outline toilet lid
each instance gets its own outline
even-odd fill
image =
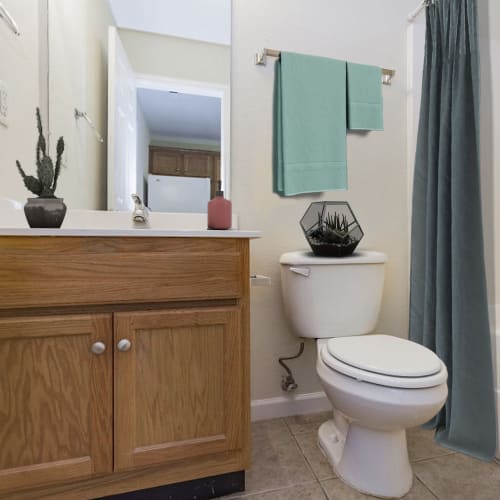
[[[437,373],[441,370],[442,364],[438,356],[426,347],[411,341],[387,335],[367,335],[369,336],[342,337],[330,339],[327,344],[328,353],[335,358],[343,363],[362,370],[383,375],[399,377],[426,377]]]
[[[385,335],[372,335],[359,337],[347,337],[331,339],[321,348],[320,353],[321,358],[326,365],[334,371],[361,381],[394,388],[413,389],[434,387],[445,383],[447,379],[447,369],[443,362],[431,351],[424,347],[409,341]],[[340,357],[351,362],[342,361]]]

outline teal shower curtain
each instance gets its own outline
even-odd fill
[[[427,8],[425,56],[420,117],[414,175],[411,247],[410,312],[410,339],[425,345],[436,352],[446,364],[449,372],[449,395],[446,405],[430,424],[436,428],[436,440],[445,446],[488,461],[494,457],[497,443],[493,367],[483,248],[479,160],[479,79],[475,0],[437,0]]]

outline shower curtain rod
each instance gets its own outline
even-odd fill
[[[408,22],[412,22],[417,18],[421,11],[425,9],[427,7],[435,3],[435,0],[422,0],[415,10],[408,14],[407,18]]]
[[[281,53],[279,50],[274,49],[264,48],[263,50],[255,55],[255,65],[261,65],[265,66],[267,63],[267,56],[279,58]],[[381,68],[382,76],[382,83],[386,85],[390,85],[392,79],[396,73],[394,69]]]

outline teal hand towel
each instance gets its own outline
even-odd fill
[[[327,58],[281,52],[281,58],[276,62],[275,73],[274,104],[274,149],[273,153],[274,191],[283,196],[347,188],[346,153],[346,62]]]
[[[347,115],[348,120],[347,125],[350,130],[383,130],[383,108],[381,75],[381,71],[380,67],[351,63],[347,63],[347,104],[348,108]]]

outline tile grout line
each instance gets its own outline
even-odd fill
[[[296,437],[299,433],[295,434],[291,431],[290,427],[285,418],[285,422],[298,447],[301,454],[305,460],[311,471],[316,483],[318,484],[326,500],[330,500],[330,496],[324,486],[323,483],[330,480],[334,480],[338,479],[333,470],[332,469],[333,476],[322,480],[317,476],[313,468],[308,459],[303,452],[298,441]],[[318,433],[315,431],[308,431],[311,433]],[[330,468],[332,466],[329,464]]]
[[[320,483],[320,487],[327,500],[330,500],[330,497],[326,489],[323,484],[325,482],[330,480],[332,479],[326,479],[328,480],[318,482]]]
[[[429,457],[425,457],[415,460],[409,462],[412,464],[416,464],[427,463],[427,462],[443,458],[449,457],[456,454],[455,452],[445,454],[436,456]]]
[[[303,436],[309,434],[314,434],[317,438],[318,433],[318,429],[310,430],[302,432],[293,433],[285,418],[285,422],[287,425],[297,444],[303,456],[310,467],[312,471],[313,475],[319,483],[332,479],[339,479],[332,467],[328,462],[329,467],[331,468],[332,476],[322,479],[317,476],[312,466],[307,457],[303,452],[299,442],[298,441],[296,436]],[[320,448],[320,453],[324,455]],[[319,443],[316,443],[319,449]]]
[[[316,481],[309,481],[307,482],[294,484],[280,487],[261,490],[253,492],[246,494],[241,491],[242,495],[234,496],[227,497],[227,500],[233,500],[249,498],[264,494],[271,493],[288,490],[293,488],[297,486],[306,485],[316,483]]]
[[[295,444],[300,456],[302,457],[308,470],[310,471],[312,479],[308,481],[290,484],[284,486],[251,492],[240,492],[241,495],[228,497],[228,500],[235,500],[255,497],[259,495],[287,490],[298,486],[310,484],[318,484],[323,492],[322,487],[303,452],[295,438],[295,435],[292,431],[286,420],[286,417],[280,417],[272,420],[282,420],[291,439],[291,443]],[[325,500],[329,500],[327,496]]]
[[[333,471],[334,476],[323,480],[320,480],[316,475],[308,459],[304,454],[301,447],[296,438],[296,434],[292,432],[292,431],[285,417],[285,422],[298,447],[301,454],[305,460],[311,471],[316,483],[318,484],[326,500],[330,500],[328,493],[322,483],[329,480],[337,479],[337,477]],[[317,431],[310,431],[311,433],[315,433]]]
[[[426,484],[424,480],[414,471],[414,475],[417,479],[424,487],[427,490],[433,495],[436,500],[441,500],[438,495],[434,492],[432,488]]]
[[[285,423],[298,449],[305,462],[311,473],[316,483],[317,483],[321,486],[320,480],[319,479],[316,475],[313,468],[308,459],[303,452],[303,451],[297,439],[295,434],[292,431],[285,417]]]

